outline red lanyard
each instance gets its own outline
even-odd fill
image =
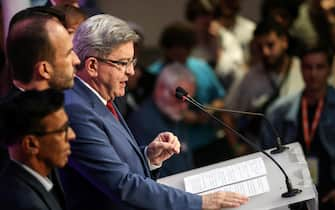
[[[311,129],[309,129],[309,124],[307,106],[307,100],[304,96],[302,99],[301,109],[302,107],[302,118],[303,130],[304,138],[306,146],[307,151],[310,151],[311,143],[311,142],[313,139],[320,120],[322,110],[324,105],[324,101],[323,98],[319,99],[316,111],[315,111]]]

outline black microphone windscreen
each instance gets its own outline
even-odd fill
[[[175,96],[179,99],[183,99],[184,96],[188,95],[187,91],[182,88],[183,87],[178,86],[176,89],[176,91]]]

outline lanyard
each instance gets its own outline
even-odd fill
[[[303,130],[304,138],[306,146],[307,151],[310,151],[311,143],[311,142],[313,139],[320,120],[321,113],[324,105],[324,101],[323,98],[320,98],[318,102],[317,108],[314,114],[314,118],[313,120],[311,129],[308,128],[310,128],[309,125],[307,106],[307,100],[304,96],[302,99],[301,109],[302,107],[302,118]]]

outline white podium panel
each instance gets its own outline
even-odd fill
[[[253,159],[261,157],[264,161],[267,172],[266,176],[268,180],[270,191],[262,194],[250,197],[249,202],[246,204],[238,208],[233,208],[240,210],[265,210],[274,209],[278,210],[283,209],[288,209],[287,205],[303,201],[307,201],[307,204],[310,210],[318,210],[318,205],[317,192],[310,175],[305,157],[299,143],[292,143],[287,145],[290,148],[279,154],[272,155],[273,158],[280,164],[287,174],[291,181],[293,188],[297,188],[302,190],[302,192],[293,197],[288,198],[284,198],[280,195],[287,191],[284,176],[278,167],[267,157],[263,153],[259,152],[233,159],[207,166],[181,173],[159,179],[158,182],[163,184],[183,190],[185,190],[184,183],[184,178],[211,170],[228,166]],[[270,149],[265,152],[269,153]]]

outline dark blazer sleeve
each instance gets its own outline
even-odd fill
[[[25,191],[25,189],[20,188],[17,186],[11,186],[13,190],[8,190],[6,193],[7,195],[2,194],[1,192],[0,196],[4,198],[1,199],[1,209],[16,210],[43,210],[50,209],[45,205],[41,202],[39,197],[34,194],[33,193],[32,195],[30,191]]]
[[[0,144],[0,175],[2,174],[7,167],[10,161],[10,160],[7,148],[4,147],[6,146]]]
[[[108,122],[89,107],[80,104],[72,103],[66,105],[66,110],[69,115],[71,126],[76,133],[76,140],[71,142],[72,149],[72,153],[69,160],[69,166],[76,170],[96,188],[112,200],[119,199],[119,200],[137,208],[152,209],[201,209],[201,197],[162,185],[147,177],[143,173],[143,166],[135,166],[131,164],[138,160],[137,155],[131,147],[127,143],[128,139],[126,138]]]
[[[50,192],[47,192],[43,185],[34,177],[20,166],[15,163],[11,161],[5,171],[2,175],[0,181],[0,209],[9,210],[59,210],[64,209],[58,204],[56,200]]]

